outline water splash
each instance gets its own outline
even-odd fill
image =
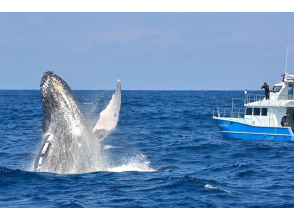
[[[123,160],[123,164],[116,166],[107,166],[103,145],[103,140],[108,134],[112,130],[116,127],[119,117],[121,102],[121,84],[118,80],[116,91],[106,108],[100,114],[99,119],[93,130],[90,121],[86,118],[75,97],[72,91],[65,81],[51,71],[44,73],[40,86],[44,116],[42,125],[45,133],[43,138],[46,143],[41,149],[35,161],[35,170],[39,171],[65,174],[82,173],[101,171],[123,172],[124,171],[155,171],[149,167],[150,162],[146,160],[145,155],[138,155],[133,158]]]
[[[124,158],[122,164],[113,166],[109,165],[108,170],[110,172],[123,172],[130,171],[147,172],[152,172],[157,171],[151,167],[150,168],[150,163],[147,159],[145,155],[141,154],[139,154],[134,157],[128,158]]]
[[[118,147],[110,145],[106,145],[105,144],[104,149],[110,149],[117,148],[121,148],[119,147]]]

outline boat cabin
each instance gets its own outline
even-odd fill
[[[275,83],[270,93],[269,100],[265,99],[265,96],[261,96],[259,97],[255,95],[254,96],[250,95],[245,95],[245,102],[244,106],[246,107],[244,118],[246,122],[254,126],[263,126],[278,127],[282,127],[281,122],[282,117],[287,113],[289,113],[287,120],[288,124],[287,127],[291,127],[292,130],[294,130],[294,88],[294,75],[285,74],[283,81]]]

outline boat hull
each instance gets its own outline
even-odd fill
[[[234,121],[234,118],[229,118],[213,117],[223,136],[227,138],[241,139],[252,140],[265,140],[288,141],[294,141],[294,135],[290,127],[272,127],[258,126],[254,126],[247,124]]]

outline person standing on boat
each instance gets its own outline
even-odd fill
[[[265,82],[261,88],[261,89],[265,89],[265,92],[266,100],[270,99],[269,98],[269,87],[266,82]]]
[[[284,127],[288,125],[287,118],[288,115],[289,117],[289,113],[288,112],[282,117],[281,122],[282,127]]]

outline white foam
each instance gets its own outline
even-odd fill
[[[218,189],[223,192],[230,193],[232,193],[228,190],[219,189],[218,187],[213,186],[210,184],[206,184],[204,187],[208,189],[218,190],[216,189]]]
[[[142,155],[137,155],[136,157],[129,159],[125,159],[125,160],[124,164],[118,166],[112,167],[108,167],[108,171],[111,172],[124,172],[129,171],[148,172],[152,172],[156,171],[156,170],[150,167],[150,162],[146,160],[146,158],[145,156],[141,154]]]
[[[231,193],[231,191],[227,190],[220,190],[227,193]]]
[[[208,189],[218,189],[218,188],[213,186],[209,184],[206,184],[204,187]]]

